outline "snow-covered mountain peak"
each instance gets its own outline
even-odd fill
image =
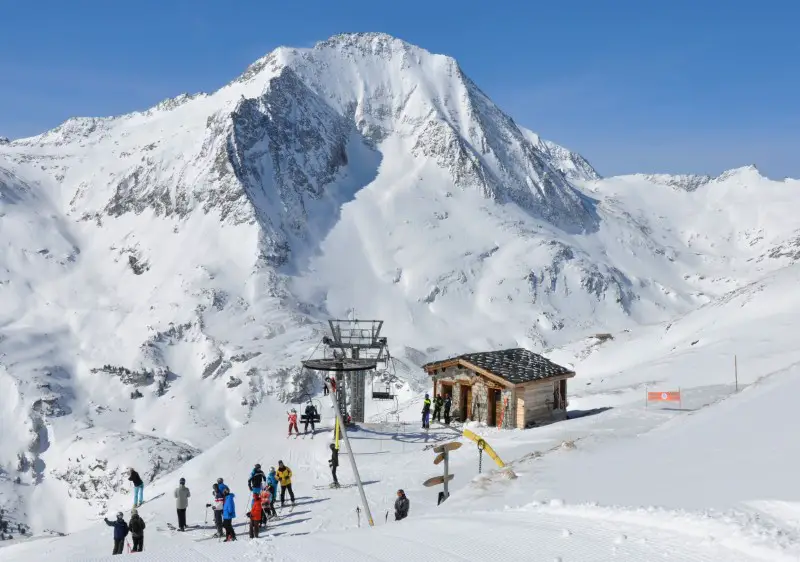
[[[730,180],[738,180],[744,182],[748,182],[757,181],[761,179],[766,179],[766,176],[763,176],[758,168],[754,165],[748,165],[725,171],[715,178],[715,181],[722,182]]]
[[[338,34],[315,44],[313,49],[318,50],[333,49],[344,51],[356,52],[364,55],[368,54],[388,58],[395,55],[420,54],[430,54],[428,51],[391,35],[380,32],[358,32]]]
[[[673,175],[675,174],[640,174],[639,177],[657,184],[664,185],[677,189],[692,192],[705,185],[714,179],[712,176],[705,175],[683,174]]]

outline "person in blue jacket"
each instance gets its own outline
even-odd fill
[[[226,532],[226,541],[236,541],[236,534],[231,521],[236,517],[234,499],[235,495],[226,487],[223,493],[224,498],[223,511],[223,526]]]
[[[271,496],[271,501],[269,506],[263,506],[264,512],[273,517],[277,517],[277,512],[274,506],[278,489],[278,481],[275,467],[271,465],[266,481],[268,488],[270,488]]]
[[[114,544],[112,555],[117,555],[123,553],[124,540],[129,531],[128,526],[124,519],[124,514],[120,511],[116,516],[116,521],[111,521],[105,517],[104,520],[106,524],[114,528],[113,534]]]

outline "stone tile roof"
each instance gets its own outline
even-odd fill
[[[513,384],[519,384],[539,380],[544,380],[574,372],[569,369],[552,362],[544,357],[523,348],[510,349],[487,352],[464,354],[444,360],[433,362],[423,365],[423,369],[434,368],[439,364],[450,361],[461,360],[502,378]]]

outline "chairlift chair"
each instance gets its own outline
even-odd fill
[[[372,388],[372,396],[373,400],[394,400],[395,396],[392,392],[391,387],[391,383],[383,383],[383,388],[381,389],[379,385],[377,388],[375,383],[373,383]]]

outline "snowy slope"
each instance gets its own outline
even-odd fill
[[[111,118],[77,118],[39,136],[0,144],[0,412],[4,436],[0,450],[0,507],[35,530],[76,531],[115,504],[126,466],[136,466],[148,482],[194,458],[199,479],[219,461],[213,451],[259,414],[259,403],[278,416],[279,402],[319,391],[319,382],[296,368],[317,346],[325,317],[382,317],[404,386],[402,411],[414,418],[423,362],[452,352],[521,345],[537,349],[561,345],[598,332],[651,334],[639,326],[670,321],[792,264],[799,258],[798,181],[773,182],[747,167],[714,178],[642,176],[602,179],[583,158],[516,125],[463,73],[455,61],[382,34],[338,35],[310,49],[280,48],[250,66],[243,75],[215,93],[172,98],[147,111]],[[654,379],[692,385],[642,358],[632,362],[621,345],[606,365],[580,364],[581,376],[614,375],[619,391]],[[391,418],[388,406],[369,405],[376,420]],[[56,506],[45,513],[31,508],[45,496]],[[653,348],[654,357],[665,356],[666,344]],[[781,368],[787,357],[779,355],[771,368]]]
[[[579,365],[600,392],[574,387],[573,420],[521,432],[472,427],[485,436],[518,477],[510,479],[484,458],[484,475],[477,475],[477,453],[470,441],[452,455],[453,497],[437,508],[435,490],[424,488],[421,481],[441,471],[432,462],[431,445],[458,437],[456,432],[439,427],[426,434],[412,425],[370,424],[350,434],[377,528],[357,530],[358,493],[353,487],[335,491],[313,488],[327,482],[326,460],[329,431],[310,438],[285,440],[281,405],[268,402],[255,409],[253,421],[146,490],[147,497],[167,493],[141,508],[149,526],[145,555],[160,560],[300,560],[322,557],[326,559],[406,560],[411,553],[423,560],[478,560],[490,553],[511,560],[628,560],[789,561],[800,557],[794,467],[800,451],[780,428],[798,424],[792,402],[798,390],[798,362],[785,351],[797,329],[796,316],[769,309],[795,284],[800,271],[794,265],[728,298],[626,341],[621,337],[607,340]],[[202,524],[205,487],[218,475],[224,476],[237,494],[241,513],[243,484],[253,462],[275,464],[280,457],[293,468],[299,505],[257,541],[226,545],[193,541],[212,532]],[[66,560],[94,560],[108,552],[110,531],[101,524],[63,538],[34,540],[0,550],[0,560],[31,560],[56,555]],[[646,384],[667,364],[670,376],[684,377],[685,411],[653,405],[645,410],[639,391],[626,398],[625,386]],[[740,338],[744,327],[762,336],[740,381],[744,389],[737,393],[709,370],[710,364],[747,348]],[[194,492],[189,520],[200,527],[184,535],[169,532],[164,524],[175,519],[170,492],[179,476],[186,477]],[[395,490],[403,486],[412,501],[411,517],[404,523],[383,520]],[[619,361],[619,348],[637,357],[606,385],[601,358],[610,365]],[[716,345],[671,348],[678,341],[692,341],[701,327],[713,326]],[[131,496],[127,491],[113,499],[108,510],[126,509]],[[353,482],[347,459],[342,456],[341,482]],[[586,412],[587,401],[614,406],[604,411]],[[675,380],[666,378],[656,388],[671,388]],[[331,409],[323,402],[324,426]],[[403,414],[409,419],[416,418],[416,408]],[[795,303],[783,300],[789,310]]]

